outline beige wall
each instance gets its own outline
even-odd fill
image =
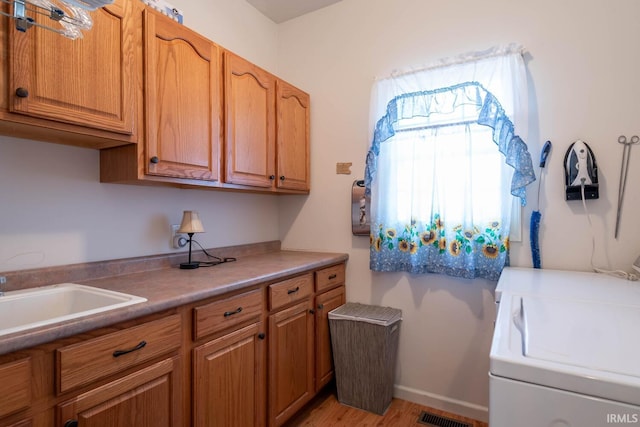
[[[99,179],[99,151],[10,138],[0,135],[0,272],[13,270],[171,252],[169,224],[179,224],[183,210],[199,210],[207,233],[195,236],[206,248],[278,239],[278,198],[273,196],[153,187],[100,184]],[[276,72],[277,26],[244,1],[228,0],[176,0],[174,4],[184,11],[186,25],[270,71]]]
[[[527,140],[535,160],[543,141],[550,138],[554,144],[542,193],[543,227],[541,233],[543,267],[588,270],[591,253],[590,230],[580,204],[563,201],[562,159],[570,143],[581,137],[593,148],[600,166],[601,199],[589,203],[597,241],[596,264],[626,269],[640,251],[640,228],[633,223],[639,212],[637,152],[633,154],[620,239],[613,240],[621,150],[615,141],[618,135],[640,134],[637,69],[640,65],[640,28],[635,21],[640,11],[637,0],[538,1],[506,0],[439,2],[431,0],[348,0],[277,26],[242,0],[174,0],[184,12],[188,26],[309,92],[312,98],[312,194],[308,197],[280,197],[192,190],[99,184],[98,151],[0,137],[0,271],[170,252],[168,225],[179,221],[183,209],[199,209],[207,232],[197,237],[206,246],[221,246],[281,238],[288,248],[348,252],[348,300],[399,307],[404,312],[396,383],[398,396],[485,419],[488,402],[488,359],[494,311],[492,302],[494,283],[453,279],[436,275],[372,274],[368,269],[368,240],[350,233],[350,189],[352,181],[362,176],[368,140],[369,91],[374,77],[443,57],[511,42],[523,43],[529,50],[531,117]],[[512,244],[512,264],[531,266],[528,242]],[[335,175],[335,162],[354,162],[352,176]],[[535,188],[528,193],[532,204],[523,211],[524,237],[535,196]]]
[[[448,2],[429,0],[346,0],[280,26],[279,61],[282,76],[310,92],[312,101],[312,195],[306,200],[283,200],[279,224],[285,247],[349,252],[347,300],[401,307],[404,314],[400,344],[396,393],[400,396],[485,419],[488,402],[488,360],[494,313],[492,301],[494,284],[483,281],[458,280],[436,275],[372,274],[368,268],[368,238],[350,235],[350,189],[352,181],[362,177],[368,141],[369,92],[375,76],[387,76],[392,70],[414,67],[440,58],[511,42],[522,43],[528,50],[527,65],[530,76],[530,132],[525,136],[536,165],[542,143],[549,138],[554,144],[542,190],[542,229],[540,235],[543,268],[590,270],[591,232],[580,202],[564,202],[563,159],[568,146],[578,138],[585,140],[595,153],[600,169],[600,199],[588,203],[594,227],[596,245],[595,264],[627,270],[640,251],[640,229],[635,222],[640,213],[640,190],[634,185],[640,178],[640,153],[632,154],[620,239],[613,240],[621,155],[621,148],[616,142],[618,135],[640,134],[640,104],[636,100],[640,85],[637,71],[640,67],[640,27],[633,22],[640,14],[640,3],[634,0],[526,1],[501,0]],[[529,189],[530,204],[523,212],[523,242],[512,244],[512,265],[531,266],[528,225],[537,187]],[[335,175],[335,162],[353,162],[352,176]]]

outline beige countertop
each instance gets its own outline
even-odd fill
[[[275,251],[266,253],[237,257],[237,261],[191,270],[181,270],[176,266],[113,276],[90,280],[73,280],[77,283],[118,291],[146,298],[145,302],[56,324],[7,335],[0,337],[0,354],[4,354],[67,337],[84,332],[219,295],[263,283],[271,282],[306,271],[336,264],[347,260],[348,254],[298,251]]]

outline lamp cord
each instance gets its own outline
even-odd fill
[[[214,255],[209,254],[203,247],[199,242],[192,238],[192,242],[198,245],[204,254],[209,258],[213,259],[215,261],[197,261],[201,267],[208,267],[217,265],[223,263],[236,261],[236,257],[225,257],[221,258]]]
[[[592,250],[590,262],[592,268],[595,272],[608,275],[619,278],[624,279],[631,281],[636,281],[640,278],[636,274],[627,272],[622,270],[608,270],[599,268],[595,266],[593,260],[596,246],[595,241],[595,236],[593,226],[590,215],[588,211],[585,199],[585,186],[584,181],[581,185],[581,198],[584,210],[587,216],[588,221],[590,228],[592,243]]]

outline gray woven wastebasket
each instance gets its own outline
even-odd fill
[[[400,324],[402,319],[402,313],[399,309],[353,303],[348,303],[333,310],[328,313],[334,363],[338,401],[343,404],[381,415],[385,413],[392,401]]]

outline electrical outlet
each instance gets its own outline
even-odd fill
[[[178,232],[180,225],[174,224],[172,224],[171,227],[172,235],[172,239],[171,243],[173,248],[175,249],[179,249],[185,247],[188,242],[187,237],[183,234]]]

